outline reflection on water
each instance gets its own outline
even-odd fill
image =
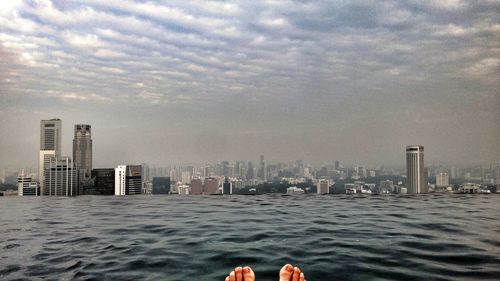
[[[224,280],[225,275],[236,265],[250,265],[256,270],[258,280],[277,280],[277,271],[286,261],[300,266],[311,280],[500,280],[500,195],[487,195],[446,195],[353,197],[342,195],[316,196],[292,196],[272,195],[250,196],[166,196],[104,197],[84,196],[73,198],[0,198],[0,279],[101,280]]]

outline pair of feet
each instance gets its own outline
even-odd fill
[[[298,267],[294,267],[289,264],[285,264],[281,269],[279,273],[279,281],[305,281],[305,276]],[[255,281],[255,275],[253,271],[250,267],[246,266],[247,267],[237,267],[226,277],[225,281]]]

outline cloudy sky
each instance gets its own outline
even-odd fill
[[[270,161],[300,159],[315,163],[338,160],[348,163],[404,165],[404,146],[415,143],[426,145],[426,163],[443,164],[491,163],[500,159],[500,0],[471,1],[451,0],[366,1],[196,1],[66,0],[0,1],[0,166],[36,166],[40,120],[56,117],[63,119],[63,154],[71,155],[72,126],[77,123],[92,124],[94,144],[94,166],[103,167],[120,163],[145,162],[155,165],[240,159],[255,160],[263,153]]]

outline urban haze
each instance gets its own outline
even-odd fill
[[[499,2],[494,0],[475,2],[455,0],[441,1],[180,1],[137,2],[133,1],[14,1],[1,1],[0,10],[0,167],[37,167],[40,121],[59,117],[62,121],[62,155],[72,155],[73,124],[92,124],[94,167],[112,167],[124,163],[147,163],[153,165],[244,160],[256,161],[261,153],[270,161],[305,160],[315,164],[339,160],[351,164],[377,164],[405,167],[404,147],[409,144],[420,144],[426,147],[426,163],[460,165],[496,163],[500,157],[500,113]]]

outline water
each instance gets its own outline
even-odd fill
[[[250,196],[152,196],[108,197],[84,196],[73,198],[36,198],[0,197],[0,280],[222,280],[232,268],[238,265],[251,265],[257,273],[257,280],[277,280],[277,272],[282,265],[288,262],[301,267],[309,281],[320,280],[500,280],[500,195],[481,195],[367,196],[355,197],[343,195],[317,196],[294,196],[272,195]]]

